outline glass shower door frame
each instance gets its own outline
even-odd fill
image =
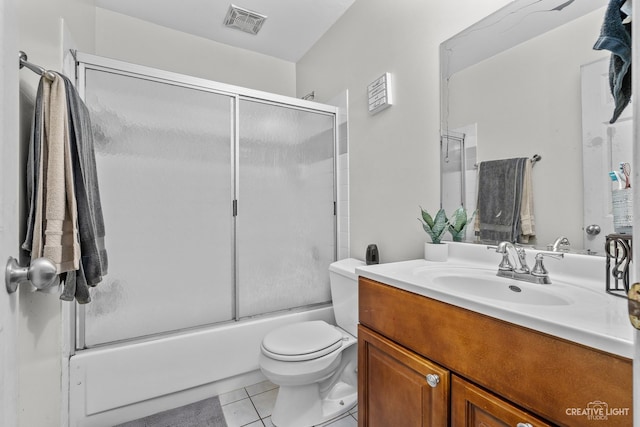
[[[317,307],[331,302],[329,293],[328,268],[326,277],[321,277],[325,270],[317,268],[323,262],[317,262],[316,254],[319,258],[329,257],[329,252],[318,248],[323,248],[322,244],[311,247],[302,245],[299,251],[285,251],[283,256],[282,248],[290,248],[303,239],[307,228],[299,231],[294,242],[282,243],[283,240],[266,239],[272,246],[264,245],[264,256],[249,255],[246,250],[247,235],[255,240],[255,221],[245,216],[247,211],[246,197],[247,191],[243,192],[243,186],[247,181],[242,179],[242,174],[247,172],[248,165],[242,163],[247,157],[248,130],[245,126],[250,120],[247,115],[249,105],[260,105],[260,109],[271,107],[281,110],[276,113],[271,110],[265,115],[274,121],[282,119],[287,132],[281,134],[281,128],[274,135],[269,128],[264,131],[264,138],[274,138],[275,146],[269,146],[274,157],[270,157],[275,169],[269,169],[264,176],[263,182],[270,182],[272,176],[269,172],[273,170],[280,171],[304,170],[314,175],[310,170],[315,170],[318,174],[318,163],[308,163],[303,160],[297,163],[290,164],[277,155],[278,150],[277,146],[287,145],[291,134],[297,135],[295,146],[311,140],[320,144],[313,147],[328,147],[319,135],[327,135],[322,132],[323,128],[315,128],[315,132],[298,134],[296,125],[304,120],[323,121],[319,116],[330,118],[330,126],[332,130],[331,153],[332,180],[331,185],[331,195],[332,205],[318,204],[317,209],[324,207],[332,211],[331,222],[333,245],[330,261],[335,261],[338,255],[337,212],[337,180],[338,142],[337,114],[320,111],[318,109],[260,98],[240,96],[238,104],[239,113],[237,119],[238,150],[243,149],[236,157],[236,195],[241,203],[240,218],[236,217],[236,259],[235,263],[236,305],[237,320],[287,311]],[[308,218],[316,214],[308,212],[301,216],[300,200],[304,195],[294,190],[288,192],[288,181],[272,188],[278,188],[278,193],[287,194],[288,200],[295,199],[297,203],[293,206],[272,193],[268,204],[257,205],[250,202],[254,209],[265,206],[265,211],[273,213],[272,206],[278,206],[278,219],[289,217],[289,221],[286,227],[276,221],[268,221],[276,229],[290,229],[295,226],[297,218]],[[274,301],[273,289],[285,288],[305,297],[301,298],[289,298],[284,305]],[[310,179],[297,181],[295,173],[292,180],[308,190],[319,183],[328,181]],[[326,281],[327,299],[318,293],[316,288],[311,284]],[[315,262],[304,264],[309,258],[297,256],[309,249],[314,255]],[[254,202],[262,198],[264,193],[270,193],[270,189],[263,189],[259,196],[254,190],[249,200]],[[321,216],[317,222],[308,221],[313,224],[320,224],[323,229],[327,229],[326,217]],[[286,117],[292,114],[299,120],[291,121],[282,118],[282,114]],[[249,266],[255,270],[249,273],[247,264],[250,259],[256,262]],[[260,310],[255,310],[256,299],[260,301]],[[290,232],[282,235],[285,239],[294,235]],[[305,151],[304,159],[308,161],[309,151]],[[291,211],[296,212],[298,216],[290,216]],[[271,256],[271,262],[263,262]],[[275,272],[280,265],[280,274]],[[247,230],[254,230],[248,234]],[[261,115],[257,118],[266,118]],[[314,237],[313,242],[318,243]]]
[[[76,85],[81,97],[85,99],[85,74],[87,70],[105,71],[142,79],[229,96],[234,99],[232,109],[231,128],[231,189],[230,200],[233,209],[232,246],[232,265],[230,266],[233,284],[233,298],[235,303],[232,309],[233,321],[240,320],[238,282],[237,217],[235,213],[238,198],[239,166],[239,122],[238,117],[240,100],[245,99],[333,116],[333,183],[334,215],[333,219],[334,253],[333,258],[336,259],[339,242],[336,213],[337,195],[337,151],[338,131],[336,118],[337,108],[332,106],[231,85],[171,72],[74,51],[76,60]],[[85,349],[85,307],[78,304],[67,304],[68,309],[64,315],[68,320],[69,328],[68,332],[72,349],[81,350]],[[99,345],[104,346],[181,332],[179,330],[163,332]],[[176,266],[176,268],[192,268],[189,266]]]

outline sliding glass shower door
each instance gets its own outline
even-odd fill
[[[83,54],[94,62],[79,65],[79,87],[91,114],[109,261],[109,273],[92,292],[92,303],[77,307],[76,348],[81,349],[157,335],[330,302],[328,266],[336,258],[335,173],[335,110],[330,107],[314,109],[310,103],[211,82]]]
[[[229,96],[104,70],[88,69],[85,74],[85,97],[92,119],[109,258],[109,272],[104,281],[92,291],[93,301],[85,307],[84,332],[86,347],[233,319],[234,294],[232,259],[233,218],[231,214],[233,175],[230,161],[234,142],[231,125],[235,99]]]
[[[335,258],[334,173],[334,116],[306,110],[252,100],[241,99],[239,106],[239,174],[238,259],[239,316],[243,317],[330,301],[328,266]]]

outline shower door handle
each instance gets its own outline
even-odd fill
[[[57,271],[53,262],[46,258],[38,258],[32,261],[30,265],[25,267],[20,266],[15,258],[9,256],[5,270],[5,284],[8,293],[14,293],[17,289],[19,284],[25,282],[30,282],[35,287],[40,290],[49,288],[54,284],[57,276]]]

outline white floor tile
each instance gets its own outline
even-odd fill
[[[246,390],[250,397],[251,396],[271,390],[277,388],[278,386],[274,384],[267,380],[263,381],[263,382],[246,387]]]
[[[277,395],[278,390],[278,386],[269,381],[266,381],[227,393],[219,396],[228,426],[231,427],[274,427],[271,419],[271,415]],[[328,421],[315,427],[357,427],[358,406],[355,406],[346,414],[337,419]]]
[[[354,408],[349,411],[349,415],[350,413],[357,421],[358,419],[358,408],[357,404]]]
[[[347,415],[340,418],[336,420],[329,421],[326,423],[321,424],[320,426],[325,427],[357,427],[357,421],[352,416],[347,414]]]
[[[255,421],[259,421],[259,416],[250,400],[251,399],[245,399],[222,406],[223,411],[228,427],[239,427],[244,426]]]
[[[236,401],[244,399],[248,397],[247,391],[244,388],[236,390],[230,392],[219,395],[219,400],[221,405],[225,405]]]
[[[252,396],[251,399],[260,417],[261,418],[265,418],[271,415],[274,407],[278,391],[278,389],[276,388],[263,393],[257,394]]]

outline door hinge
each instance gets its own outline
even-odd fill
[[[234,217],[237,216],[238,212],[238,206],[237,199],[234,199],[232,205],[232,214]]]
[[[333,204],[333,215],[336,216],[337,214],[337,202],[334,201]]]

